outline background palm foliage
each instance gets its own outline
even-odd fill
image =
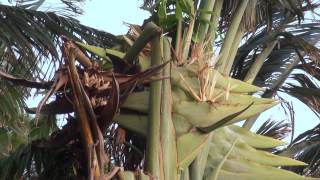
[[[286,156],[295,158],[303,161],[309,164],[308,166],[304,167],[287,168],[289,169],[300,174],[306,175],[308,176],[319,177],[319,125],[316,126],[316,127],[305,132],[301,134],[295,139],[293,141],[287,148],[279,152],[277,153],[279,153]]]
[[[41,81],[50,79],[61,62],[60,55],[61,36],[67,36],[75,39],[82,40],[89,43],[107,47],[113,46],[117,40],[114,36],[108,33],[93,29],[80,24],[79,21],[66,15],[62,16],[56,14],[54,9],[46,12],[36,11],[41,5],[45,5],[45,1],[11,1],[11,3],[17,3],[16,7],[4,5],[0,5],[1,17],[1,33],[0,38],[1,46],[0,50],[1,58],[0,62],[1,66],[0,72],[5,76],[9,74],[14,75],[32,80],[37,80]],[[1,81],[0,92],[1,105],[0,112],[1,122],[15,121],[21,113],[26,105],[24,103],[25,98],[30,96],[30,90],[25,88],[17,87],[13,87],[11,82],[5,81]],[[77,14],[83,11],[76,4],[85,2],[73,1],[62,1],[66,6],[67,9],[59,9],[59,12],[73,13]]]
[[[192,57],[198,43],[208,44],[203,53],[211,53],[213,47],[216,58],[226,64],[215,64],[222,73],[267,89],[261,96],[271,98],[280,91],[295,97],[304,103],[318,115],[320,108],[318,100],[319,61],[320,51],[316,46],[319,40],[320,26],[316,20],[318,16],[314,13],[315,20],[307,19],[306,13],[314,12],[320,4],[307,0],[271,0],[263,1],[250,0],[235,36],[235,47],[230,45],[229,57],[223,57],[229,31],[238,8],[243,2],[238,0],[226,1],[216,0],[215,6],[198,1],[186,0],[175,1],[171,0],[158,1],[146,0],[142,8],[150,11],[151,15],[142,26],[132,25],[127,36],[116,37],[111,34],[91,28],[81,24],[70,16],[82,13],[81,6],[85,1],[61,1],[61,9],[54,8],[44,11],[47,2],[43,0],[33,0],[29,1],[9,1],[17,6],[0,5],[0,151],[0,178],[36,178],[69,179],[85,176],[83,162],[79,161],[82,151],[79,139],[73,139],[78,133],[75,122],[76,117],[69,113],[75,110],[71,108],[50,113],[50,106],[44,107],[37,126],[33,116],[27,115],[25,111],[35,113],[34,109],[27,108],[24,102],[25,98],[30,96],[30,89],[25,88],[38,86],[40,90],[50,89],[50,85],[56,83],[52,79],[58,69],[65,61],[61,56],[66,38],[109,49],[101,54],[90,53],[90,49],[84,53],[91,59],[96,59],[100,65],[113,63],[115,73],[138,74],[132,78],[122,74],[117,74],[110,82],[113,88],[105,98],[117,103],[108,106],[115,110],[133,90],[137,92],[150,89],[143,81],[149,81],[149,77],[157,72],[157,68],[145,71],[150,64],[150,56],[152,49],[150,43],[132,56],[131,46],[143,32],[148,22],[152,21],[162,28],[164,34],[172,39],[172,44],[175,44],[173,57],[179,62]],[[137,118],[139,127],[129,128],[118,119],[120,126],[110,122],[104,132],[104,148],[109,156],[108,170],[115,166],[122,166],[126,170],[137,170],[145,167],[146,137],[140,135],[145,134],[141,119]],[[319,147],[317,141],[319,126],[300,135],[286,148],[280,154],[300,160],[309,164],[305,167],[285,168],[303,175],[319,177]],[[278,151],[275,147],[281,144],[277,141],[270,141],[271,145],[255,144],[254,140],[246,142],[246,135],[240,141],[224,137],[223,131],[234,131],[235,135],[240,132],[227,126],[214,132],[217,138],[211,140],[210,147],[220,143],[226,138],[225,144],[227,148],[233,149],[237,152],[249,151],[254,148]],[[295,125],[271,122],[267,122],[256,133],[282,140]],[[204,175],[208,179],[217,175],[210,173],[223,168],[214,163],[205,168]],[[65,123],[62,128],[57,126],[56,114],[67,114]],[[187,40],[190,28],[195,31],[190,35],[192,48],[186,49]],[[234,162],[237,158],[232,153],[224,158],[227,163]],[[125,115],[137,111],[125,106],[120,110]],[[52,104],[61,100],[66,100],[58,91]],[[207,159],[217,157],[217,151],[211,150]],[[249,157],[244,155],[238,162],[246,164]],[[255,120],[245,122],[245,127],[250,129]],[[192,167],[197,165],[195,160],[188,170],[192,171]],[[75,140],[68,143],[57,140]],[[182,178],[189,177],[186,170]],[[113,118],[114,112],[106,114]],[[265,163],[258,160],[254,159],[255,163]],[[129,52],[124,56],[118,52]],[[220,59],[230,59],[230,63]],[[112,98],[120,95],[120,100]],[[102,112],[98,107],[95,111]]]

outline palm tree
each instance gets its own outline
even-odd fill
[[[17,7],[1,6],[2,52],[0,77],[5,80],[0,88],[1,98],[0,110],[1,128],[0,136],[2,153],[0,163],[1,178],[8,179],[16,178],[91,179],[105,178],[132,179],[221,179],[308,179],[277,167],[282,166],[304,166],[303,162],[261,151],[283,145],[282,141],[255,134],[248,131],[254,123],[258,114],[278,103],[274,98],[278,90],[296,97],[318,113],[317,92],[317,63],[319,50],[314,46],[318,41],[319,23],[304,19],[303,13],[314,10],[319,5],[310,1],[295,0],[281,1],[274,0],[266,1],[247,0],[239,1],[208,0],[154,1],[145,1],[142,7],[152,13],[142,26],[132,25],[128,34],[119,37],[84,26],[66,15],[57,15],[51,12],[36,11],[45,1],[25,1]],[[46,95],[37,108],[26,108],[23,99],[30,92],[25,87],[45,90]],[[64,124],[58,127],[56,114],[64,114]],[[246,118],[244,128],[231,125]],[[78,9],[66,1],[62,1],[73,11]],[[25,113],[36,113],[35,118]],[[304,175],[317,175],[317,173],[304,173]],[[53,95],[55,100],[46,102]],[[317,165],[316,161],[312,165],[313,170]],[[294,80],[286,81],[289,77]]]

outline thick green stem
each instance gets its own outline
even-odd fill
[[[253,65],[250,68],[244,79],[244,81],[248,82],[248,83],[252,84],[258,73],[263,65],[265,61],[272,51],[275,46],[278,42],[278,40],[274,40],[270,42],[269,42],[264,49],[257,57],[254,61]]]
[[[180,180],[191,180],[193,179],[190,179],[189,168],[186,168],[181,174]]]
[[[253,125],[256,121],[260,115],[261,114],[258,114],[254,116],[249,118],[246,120],[245,121],[243,125],[241,126],[244,128],[250,130],[251,129]]]
[[[162,30],[152,22],[149,22],[145,27],[142,33],[132,46],[130,48],[124,57],[123,60],[129,63],[132,63],[134,60],[145,46],[154,36],[161,34]]]
[[[219,19],[221,13],[222,7],[224,0],[216,0],[215,4],[214,5],[213,12],[211,13],[213,13],[211,17],[210,24],[207,35],[209,40],[209,42],[213,42],[215,39],[215,37],[218,25]]]
[[[233,43],[234,43],[234,39],[239,28],[243,28],[241,26],[241,21],[249,0],[241,0],[243,1],[239,1],[239,3],[235,12],[232,16],[232,18],[231,23],[229,27],[223,43],[222,47],[220,51],[220,58],[218,64],[218,69],[222,74],[227,75],[229,75],[222,71],[224,71],[226,67],[228,61],[235,61],[232,59],[228,59],[229,54]]]
[[[206,37],[207,42],[205,49],[205,59],[211,59],[212,55],[212,53],[214,50],[215,37],[217,30],[219,19],[221,13],[223,2],[225,0],[216,0],[215,4],[214,5],[211,17],[210,24]]]
[[[162,86],[161,119],[161,126],[160,133],[162,153],[163,168],[164,176],[163,176],[165,180],[176,180],[178,175],[177,164],[177,155],[175,130],[174,125],[172,119],[172,100],[171,87],[170,78],[167,78],[162,81]],[[164,38],[163,43],[163,54],[164,62],[171,61],[171,56],[170,43],[168,38]],[[163,77],[170,77],[170,64],[167,64],[164,68],[163,73]]]
[[[183,50],[182,58],[182,62],[188,58],[188,56],[190,48],[192,37],[194,27],[195,19],[191,17],[188,28],[186,36],[184,39]]]
[[[244,79],[244,81],[248,82],[248,83],[252,84],[258,73],[262,67],[266,59],[271,53],[273,49],[278,42],[278,40],[277,39],[268,43],[264,50],[260,53],[254,61],[253,65],[250,68]],[[252,117],[246,120],[243,125],[244,128],[249,129],[251,128],[258,118],[260,114],[257,115]]]
[[[178,64],[181,64],[182,58],[182,50],[181,52],[182,44],[182,19],[179,19],[178,22],[177,29],[176,40],[175,49],[175,53],[177,57]]]
[[[215,0],[202,0],[200,4],[200,10],[199,23],[198,30],[196,35],[196,39],[198,43],[203,43],[207,34],[210,20],[211,18],[211,13],[209,12],[212,12],[214,4],[215,4]]]
[[[203,147],[203,149],[192,163],[189,169],[190,173],[190,179],[195,180],[202,180],[203,178],[204,173],[208,157],[210,148],[210,144],[212,136],[212,133],[210,133],[209,139],[207,144]]]
[[[243,29],[241,28],[239,28],[234,39],[234,43],[233,43],[229,53],[228,60],[229,60],[226,65],[226,68],[224,70],[225,74],[230,74],[230,70],[231,71],[234,60],[238,51],[238,48],[241,40],[244,33]]]
[[[160,123],[161,93],[161,87],[162,81],[155,81],[151,83],[149,100],[150,104],[149,111],[149,116],[147,134],[146,160],[146,171],[152,174],[156,179],[160,179],[160,173],[161,175],[160,166]],[[160,34],[152,38],[151,45],[152,46],[151,53],[151,65],[159,65],[162,63],[162,59],[160,39]]]

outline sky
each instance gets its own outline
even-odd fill
[[[149,13],[139,8],[143,1],[141,0],[117,0],[115,1],[97,0],[86,1],[85,7],[85,11],[84,15],[76,18],[80,20],[80,22],[88,26],[93,27],[97,29],[106,31],[116,35],[125,34],[128,29],[124,22],[129,23],[141,25],[144,19],[148,17]],[[305,131],[312,128],[318,124],[319,120],[313,113],[310,109],[298,100],[292,97],[285,96],[288,101],[293,103],[295,110],[295,120],[296,118],[295,127],[295,137]],[[280,104],[262,114],[253,128],[253,129],[257,129],[263,122],[270,118],[277,120],[281,120],[288,119],[285,114]],[[31,100],[32,104],[36,104],[34,100]]]
[[[143,2],[142,0],[117,0],[113,1],[99,0],[90,0],[92,1],[87,1],[84,14],[78,18],[83,24],[102,30],[118,35],[127,33],[127,27],[124,23],[138,24],[142,24],[144,19],[148,17],[150,13],[139,8]]]

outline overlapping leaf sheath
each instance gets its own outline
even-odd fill
[[[248,94],[262,90],[261,88],[246,83],[238,80],[223,76],[214,70],[212,70],[211,80],[207,80],[207,87],[210,87],[201,92],[201,81],[194,72],[178,67],[173,67],[171,73],[172,97],[172,117],[176,133],[176,139],[178,159],[176,169],[179,173],[182,180],[184,172],[188,172],[191,162],[202,152],[208,143],[208,156],[202,168],[203,178],[208,179],[234,179],[239,176],[242,179],[255,179],[261,176],[265,179],[274,179],[281,174],[281,178],[288,179],[305,179],[293,173],[279,169],[275,166],[291,166],[304,165],[304,163],[287,158],[274,155],[270,153],[256,150],[255,148],[263,149],[276,147],[284,144],[283,142],[251,133],[251,132],[234,125],[228,125],[254,115],[271,107],[278,103],[271,99],[259,98]],[[131,94],[121,108],[133,110],[131,113],[124,113],[119,115],[115,119],[120,125],[133,131],[141,135],[148,136],[146,131],[143,127],[147,126],[148,120],[147,116],[149,104],[148,100],[149,94],[148,90]],[[203,133],[202,128],[210,126],[215,128],[206,130],[212,133]]]
[[[209,143],[209,155],[205,166],[203,179],[225,180],[234,179],[253,180],[258,178],[263,180],[286,179],[290,180],[307,179],[306,178],[285,170],[277,168],[279,166],[297,166],[306,165],[302,162],[298,161],[289,158],[278,156],[268,152],[260,150],[256,150],[255,148],[262,149],[274,148],[285,144],[284,142],[267,137],[255,134],[245,129],[234,125],[230,125],[213,131],[211,139],[209,134],[204,134],[196,131],[187,133],[181,136],[177,139],[178,155],[178,167],[175,168],[183,171],[179,172],[182,173],[187,170],[189,165],[204,147],[205,144]],[[137,127],[134,131],[145,135],[144,129],[140,128],[139,130]],[[147,123],[141,118],[139,124],[134,125],[141,127],[142,124]],[[136,122],[134,119],[127,118],[127,122],[133,120],[132,125]],[[133,173],[130,177],[134,179]],[[130,180],[129,175],[125,176]],[[121,124],[125,122],[120,120]]]
[[[285,166],[306,165],[302,162],[285,157],[279,156],[263,151],[254,149],[257,148],[273,148],[284,144],[283,142],[267,137],[257,135],[237,126],[232,125],[232,126],[223,127],[213,132],[213,137],[210,143],[210,149],[206,167],[203,180],[217,180],[215,179],[223,180],[233,179],[246,180],[272,180],[276,179],[287,180],[291,180],[308,179],[293,173],[276,167],[280,166]]]
[[[174,120],[175,123],[182,121],[190,127],[207,127],[221,122],[220,126],[237,122],[237,121],[245,119],[263,111],[277,104],[277,102],[271,99],[261,98],[255,97],[247,94],[261,90],[261,88],[252,85],[232,78],[223,76],[213,69],[210,69],[211,73],[208,76],[206,87],[201,86],[201,82],[194,72],[190,72],[186,69],[176,67],[172,69],[171,77],[173,106],[172,112],[174,117],[177,117]],[[146,113],[149,107],[148,98],[148,91],[131,94],[127,101],[123,104],[123,108],[125,108]],[[237,112],[242,112],[235,116],[233,116]],[[221,121],[226,121],[222,123]]]
[[[246,119],[275,105],[277,102],[271,99],[258,98],[248,94],[256,92],[263,89],[239,80],[224,76],[212,68],[208,67],[201,68],[201,72],[194,72],[193,69],[187,67],[185,68],[178,67],[173,69],[171,79],[172,79],[174,99],[173,106],[173,113],[184,118],[194,126],[199,127],[206,127],[211,126],[217,123],[221,125],[234,123],[240,120]],[[238,114],[237,112],[242,112]]]

